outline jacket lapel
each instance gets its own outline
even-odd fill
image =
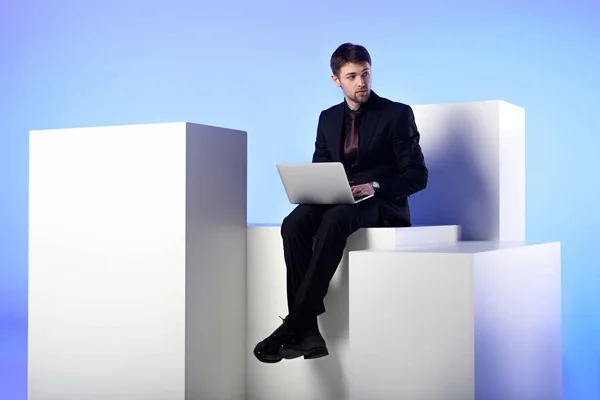
[[[330,124],[329,130],[330,134],[329,145],[329,150],[332,157],[332,161],[340,161],[341,159],[342,142],[341,142],[343,131],[344,117],[345,119],[344,108],[344,102],[338,105],[333,118],[330,120]]]

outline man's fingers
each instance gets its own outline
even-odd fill
[[[358,197],[366,195],[364,185],[359,185],[357,186],[353,186],[352,189],[351,187],[353,196]]]
[[[359,197],[368,195],[370,190],[370,185],[366,184],[361,185],[353,186],[351,188],[353,196],[355,197]]]

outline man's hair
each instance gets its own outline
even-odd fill
[[[349,43],[344,43],[337,48],[331,56],[330,66],[334,75],[338,77],[341,69],[346,63],[363,63],[367,62],[371,66],[371,58],[369,53],[364,46]]]

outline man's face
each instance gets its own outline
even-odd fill
[[[347,100],[348,100],[351,106],[356,107],[366,102],[369,98],[371,87],[371,73],[369,63],[359,63],[361,64],[351,63],[345,64],[341,69],[338,77],[333,74],[332,78],[337,86],[341,87]]]

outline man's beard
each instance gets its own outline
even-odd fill
[[[367,102],[370,96],[370,89],[367,89],[365,93],[356,93],[356,92],[349,98],[354,102],[359,104],[363,104]]]

